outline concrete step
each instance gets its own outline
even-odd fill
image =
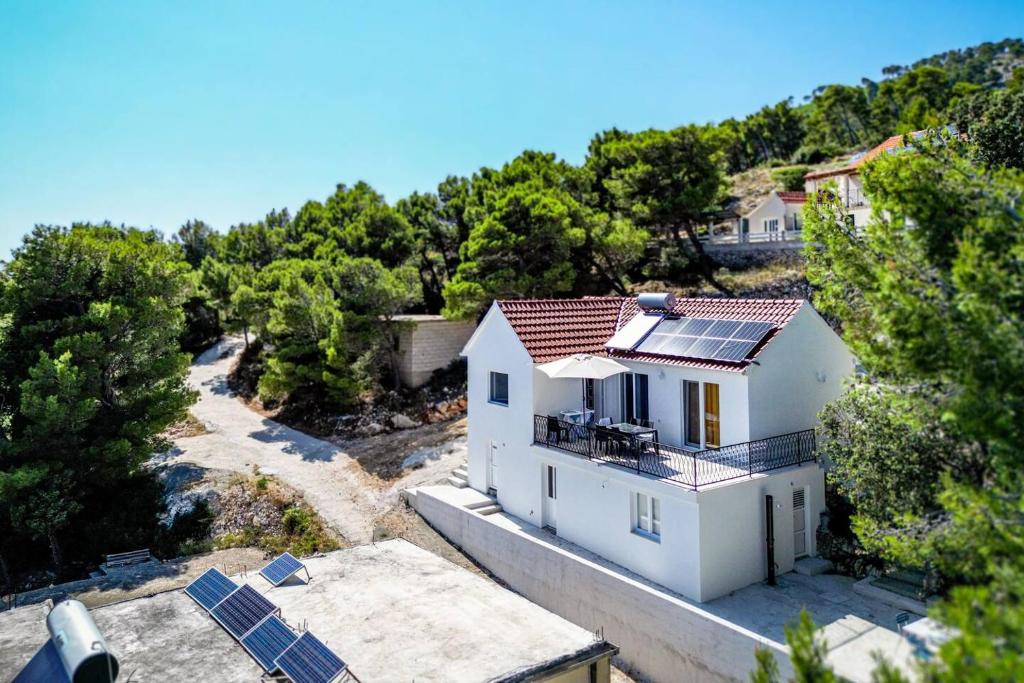
[[[480,514],[485,516],[497,513],[502,511],[502,505],[495,503],[493,504],[473,509]]]
[[[471,510],[477,510],[481,508],[489,507],[497,504],[497,500],[489,496],[487,497],[464,505],[465,508]]]
[[[464,479],[458,478],[454,476],[450,476],[447,480],[449,484],[457,488],[464,488],[468,487],[468,482]]]
[[[795,572],[802,575],[811,576],[827,573],[833,569],[832,563],[827,559],[816,557],[805,557],[795,562],[794,567]]]
[[[453,471],[452,474],[454,477],[462,479],[468,481],[468,472],[464,466]]]

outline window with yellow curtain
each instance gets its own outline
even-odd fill
[[[720,447],[720,423],[719,400],[719,385],[712,383],[704,383],[704,413],[705,447]]]

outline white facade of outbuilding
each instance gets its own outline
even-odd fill
[[[552,528],[556,534],[689,598],[704,602],[765,579],[768,574],[766,541],[766,495],[772,495],[775,563],[779,574],[792,570],[795,559],[794,495],[804,500],[803,517],[806,555],[816,555],[814,530],[825,507],[823,469],[814,461],[694,488],[534,442],[535,416],[549,416],[582,403],[581,381],[548,378],[540,369],[497,302],[488,311],[462,353],[468,360],[468,477],[471,488],[493,493],[505,511],[534,526]],[[854,359],[842,341],[806,301],[745,368],[726,371],[644,360],[617,358],[626,368],[647,375],[651,420],[662,444],[683,445],[684,382],[711,382],[719,385],[720,443],[723,447],[814,428],[821,408],[842,393],[845,378],[854,371]],[[597,415],[621,414],[621,376],[600,382],[594,402]],[[657,535],[637,531],[637,493],[658,499],[660,531]],[[491,402],[491,372],[507,375],[507,404]],[[555,491],[548,481],[554,470]]]
[[[802,225],[801,214],[804,202],[804,193],[791,192],[781,193],[773,190],[759,205],[743,218],[747,238],[753,241],[768,240],[766,241],[792,239],[795,232],[798,237]]]

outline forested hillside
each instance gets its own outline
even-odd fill
[[[759,167],[814,162],[866,146],[895,133],[954,123],[973,143],[965,151],[976,164],[1024,167],[1024,42],[1014,39],[933,56],[907,67],[889,67],[878,81],[823,86],[798,105],[787,99],[740,120],[635,132],[612,129],[594,134],[585,159],[577,166],[542,151],[525,151],[499,168],[483,168],[468,177],[448,176],[435,189],[389,202],[365,182],[343,183],[295,210],[271,210],[264,219],[218,232],[200,220],[189,221],[167,243],[155,234],[111,225],[37,228],[3,268],[0,362],[4,367],[0,413],[0,582],[48,564],[56,568],[92,562],[103,552],[170,543],[156,523],[161,493],[141,465],[169,423],[182,418],[193,395],[184,386],[188,357],[227,331],[241,333],[253,347],[247,354],[260,397],[279,403],[300,400],[342,414],[396,386],[393,352],[399,313],[427,312],[474,319],[497,297],[556,297],[630,292],[652,280],[729,295],[736,285],[703,248],[700,237],[728,195],[729,174]]]

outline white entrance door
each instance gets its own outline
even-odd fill
[[[497,490],[497,457],[498,445],[496,441],[491,441],[488,448],[487,465],[487,485],[488,491]]]
[[[557,469],[552,465],[544,465],[543,480],[542,526],[548,527],[553,530],[557,528],[556,519],[557,485]]]
[[[805,499],[805,488],[800,488],[793,491],[793,522],[794,544],[794,557],[799,558],[808,554],[806,514]]]

